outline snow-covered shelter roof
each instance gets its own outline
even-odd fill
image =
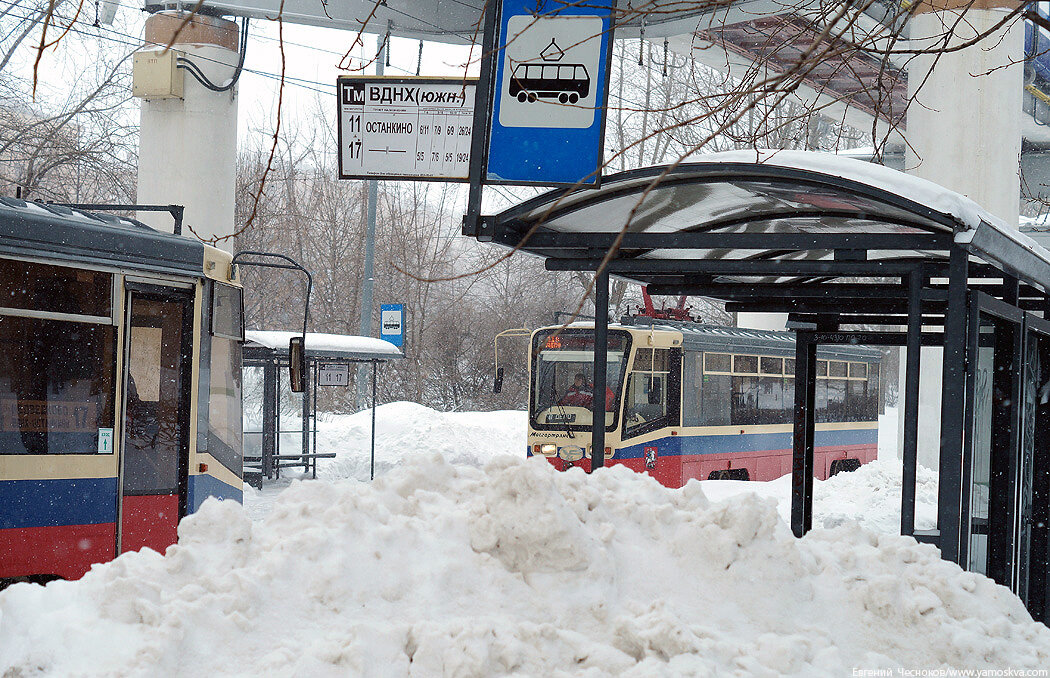
[[[393,344],[385,340],[369,337],[310,332],[306,334],[305,343],[306,356],[310,358],[343,359],[357,361],[383,361],[404,358],[403,353]],[[287,356],[290,338],[301,335],[301,332],[248,330],[245,334],[246,339],[245,348],[261,347],[272,350],[278,355]]]
[[[554,189],[494,216],[483,217],[475,236],[543,256],[550,270],[596,270],[610,247],[617,247],[608,265],[609,273],[650,285],[651,293],[692,294],[731,299],[717,294],[731,285],[796,284],[816,285],[834,283],[839,293],[844,279],[897,277],[921,265],[928,275],[946,273],[950,250],[958,245],[978,261],[992,265],[994,277],[1007,273],[1043,291],[1050,285],[1050,252],[967,198],[928,181],[881,166],[824,153],[752,150],[713,154],[688,163],[636,169],[603,178],[600,189]],[[871,298],[872,287],[859,296]]]

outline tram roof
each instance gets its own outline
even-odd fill
[[[109,214],[91,212],[50,204],[0,197],[0,254],[46,259],[60,262],[117,266],[151,272],[187,274],[202,278],[205,245],[194,239],[157,231],[136,220]]]
[[[631,170],[603,178],[600,189],[554,189],[496,215],[483,217],[476,237],[545,257],[548,270],[597,270],[610,247],[620,241],[607,269],[611,274],[649,285],[652,294],[687,294],[720,298],[732,303],[731,310],[822,312],[849,298],[898,302],[906,298],[906,287],[891,279],[921,267],[928,279],[945,277],[950,249],[958,245],[972,256],[971,277],[1001,280],[1006,272],[1033,287],[1041,300],[1050,286],[1050,252],[965,197],[925,180],[877,165],[824,153],[752,150],[713,154],[688,163]]]
[[[775,348],[782,351],[795,351],[795,332],[701,324],[695,322],[654,319],[642,316],[625,316],[621,321],[607,325],[610,330],[619,329],[645,332],[649,330],[682,332],[685,347],[701,347],[707,350],[723,349],[730,353],[745,347],[764,348]],[[880,360],[884,357],[882,352],[871,347],[857,345],[835,346],[821,346],[821,357],[832,354],[846,356],[853,359]],[[593,329],[593,322],[576,322],[569,324],[569,328]],[[552,326],[544,329],[556,329],[561,326]]]

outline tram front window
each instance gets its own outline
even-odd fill
[[[593,374],[594,344],[594,332],[569,329],[559,333],[553,330],[536,335],[533,348],[532,394],[530,400],[531,417],[534,427],[547,430],[589,429],[592,422],[591,412],[595,395]],[[627,333],[609,331],[605,393],[598,396],[604,399],[607,426],[611,429],[615,424],[629,340]]]

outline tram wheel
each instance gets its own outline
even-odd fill
[[[725,475],[725,479],[739,481],[748,481],[750,480],[748,468],[739,468],[737,469],[731,469],[724,471]]]
[[[563,92],[563,93],[559,94],[558,99],[558,101],[562,104],[568,103],[569,97],[567,94]]]
[[[568,98],[570,103],[574,104],[578,102],[579,98],[578,94],[574,93],[571,93]]]
[[[519,92],[517,95],[517,99],[520,103],[524,103],[528,100],[528,95],[524,92]]]
[[[532,103],[536,102],[537,98],[535,93],[534,93],[529,92],[527,96],[528,103]]]
[[[832,461],[829,471],[829,477],[841,472],[852,472],[857,470],[860,468],[861,464],[859,460],[855,458],[845,458],[847,459],[836,460]]]
[[[728,472],[724,470],[718,470],[709,472],[708,480],[724,480],[728,479]]]

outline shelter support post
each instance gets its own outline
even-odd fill
[[[968,253],[954,244],[950,251],[948,301],[945,323],[943,361],[938,511],[939,548],[943,559],[958,563],[960,559],[960,539],[962,531],[962,464],[964,440],[965,382],[965,359],[969,307],[967,301]]]
[[[306,456],[309,452],[309,428],[311,399],[311,381],[309,371],[304,381],[304,391],[302,394],[302,414],[301,451],[303,455],[301,459],[303,463],[303,472],[306,473],[309,469],[310,461],[310,457]],[[308,363],[308,368],[313,372],[315,381],[318,368],[316,360]]]
[[[606,269],[597,273],[594,280],[595,306],[595,346],[593,362],[592,434],[592,470],[604,466],[605,446],[606,412],[608,331],[609,287],[609,274]]]
[[[262,448],[261,452],[262,460],[262,472],[267,479],[272,479],[274,470],[274,457],[276,450],[276,432],[278,385],[278,363],[274,360],[270,360],[263,366],[263,411],[262,434]]]
[[[813,490],[816,370],[816,345],[809,333],[797,332],[796,337],[795,374],[795,395],[793,441],[791,520],[792,532],[799,538],[812,528],[812,508]]]
[[[376,424],[376,404],[377,382],[377,361],[372,360],[372,384],[371,403],[372,413],[370,449],[371,447],[370,468],[370,479],[374,480],[375,464],[375,446]]]
[[[901,535],[913,535],[914,530],[919,402],[920,381],[921,333],[922,318],[921,307],[921,293],[923,278],[922,270],[916,269],[908,275],[908,317],[906,341],[906,366],[903,415],[904,419],[904,434],[902,455],[903,465],[901,504]]]

